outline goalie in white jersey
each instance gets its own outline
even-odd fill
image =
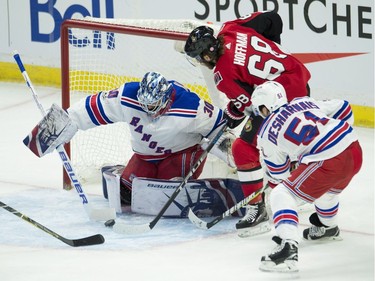
[[[339,194],[348,186],[354,175],[358,173],[362,164],[362,151],[352,126],[354,120],[352,111],[348,102],[343,100],[336,100],[318,101],[307,97],[295,99],[288,104],[283,86],[277,82],[269,81],[257,87],[254,92],[251,99],[255,112],[265,118],[258,133],[258,145],[264,162],[270,185],[274,187],[270,195],[270,202],[273,215],[273,220],[277,235],[273,239],[279,246],[269,255],[262,257],[260,269],[266,271],[297,271],[299,233],[298,232],[298,218],[297,207],[301,200],[315,205],[316,212],[310,216],[311,227],[303,230],[303,237],[308,240],[340,239],[337,218],[339,206]],[[291,171],[292,163],[297,161],[298,167]]]
[[[39,132],[39,138],[29,137],[25,142],[34,153],[41,156],[54,150],[58,145],[68,142],[78,130],[86,130],[98,126],[119,122],[125,122],[129,125],[131,137],[130,142],[134,153],[121,175],[121,203],[130,204],[133,178],[138,177],[161,179],[184,178],[189,172],[193,165],[203,152],[201,145],[203,138],[209,139],[215,136],[226,122],[221,109],[200,98],[177,82],[169,81],[158,72],[147,72],[141,82],[132,82],[126,83],[115,89],[88,96],[72,106],[68,110],[69,115],[54,105],[49,113],[39,125],[39,128],[47,128]],[[224,139],[229,135],[225,132],[211,151],[217,156],[226,158],[218,148]],[[190,179],[197,179],[201,173],[204,165],[205,159],[192,175]]]

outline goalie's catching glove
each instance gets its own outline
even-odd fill
[[[241,124],[245,117],[245,114],[239,111],[233,103],[234,102],[229,102],[227,105],[226,109],[224,111],[224,118],[227,119],[227,123],[228,127],[232,129],[236,127]]]
[[[58,146],[65,143],[69,142],[78,130],[77,126],[73,124],[68,114],[56,104],[53,104],[50,110],[43,118],[34,128],[30,134],[23,140],[24,143],[36,156],[41,157],[51,152]]]
[[[210,153],[214,155],[225,162],[226,163],[232,168],[236,168],[233,157],[232,152],[232,144],[236,137],[234,134],[229,131],[225,131],[218,140],[212,148],[210,152]],[[207,148],[208,144],[207,142],[206,142],[202,144],[202,148],[205,149]]]

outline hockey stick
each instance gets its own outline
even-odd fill
[[[103,244],[105,241],[104,237],[100,234],[78,239],[68,239],[63,237],[55,232],[35,221],[27,216],[23,214],[11,207],[0,201],[0,207],[1,207],[6,210],[15,215],[26,221],[50,235],[58,239],[68,245],[73,247],[88,246],[100,244]]]
[[[154,219],[150,223],[138,225],[129,225],[121,223],[117,223],[113,220],[110,220],[105,223],[105,225],[111,227],[113,226],[113,230],[118,233],[127,234],[134,234],[143,233],[152,230],[158,222],[168,208],[173,202],[180,192],[185,186],[190,178],[193,174],[199,167],[202,162],[203,162],[207,155],[219,139],[227,127],[226,123],[220,130],[215,137],[211,140],[209,144],[202,154],[194,164],[187,175],[185,177],[173,193]]]
[[[77,177],[73,169],[73,167],[63,145],[59,145],[56,149],[63,163],[63,166],[70,179],[72,184],[75,188],[79,196],[82,200],[85,210],[91,220],[104,221],[116,218],[115,208],[98,209],[94,209],[90,208],[88,198],[84,191],[82,186]],[[20,57],[17,51],[13,51],[13,56],[19,68],[19,69],[25,80],[27,85],[31,91],[33,98],[41,113],[43,117],[47,114],[40,102],[37,94],[28,75]]]
[[[197,217],[191,209],[189,207],[188,217],[191,222],[196,226],[199,228],[204,229],[209,229],[218,223],[226,217],[230,216],[232,214],[249,203],[249,202],[263,192],[264,188],[263,186],[263,188],[255,192],[248,196],[226,211],[209,222],[207,222]]]

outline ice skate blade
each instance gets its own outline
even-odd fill
[[[304,240],[305,240],[313,242],[321,242],[338,241],[342,241],[343,239],[340,235],[338,236],[330,237],[326,237],[318,239],[310,239],[308,236],[307,240],[305,237]]]
[[[287,260],[282,263],[276,265],[273,261],[262,261],[259,267],[260,270],[265,272],[269,272],[288,273],[294,273],[299,271],[297,264],[297,262],[293,260]]]
[[[241,229],[237,229],[238,235],[239,237],[244,238],[258,235],[271,231],[271,227],[269,223],[270,222],[265,222],[253,227],[243,228]]]

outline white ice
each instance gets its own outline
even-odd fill
[[[295,274],[262,273],[258,268],[261,256],[270,252],[275,246],[271,239],[273,232],[250,238],[239,238],[234,228],[237,218],[231,218],[224,220],[209,230],[198,229],[186,219],[162,219],[153,230],[145,234],[133,236],[120,235],[105,227],[102,223],[89,221],[75,190],[67,191],[62,189],[62,171],[60,159],[55,152],[40,159],[35,156],[23,145],[22,141],[40,119],[41,115],[34,102],[26,84],[0,83],[0,153],[1,157],[0,176],[0,200],[61,235],[68,238],[79,238],[99,233],[107,239],[104,244],[90,247],[72,248],[0,207],[0,281],[52,281],[141,280],[188,280],[207,281],[250,280],[374,280],[374,129],[356,128],[364,153],[364,161],[362,169],[341,196],[339,224],[343,241],[321,243],[301,241],[299,249],[299,272]],[[36,87],[41,102],[47,109],[53,102],[60,103],[60,90],[52,88]],[[99,185],[83,186],[93,205],[100,207],[107,206]],[[150,222],[154,217],[135,215],[127,215],[120,218],[131,224]],[[300,232],[308,225],[308,217],[313,209],[300,212]]]

